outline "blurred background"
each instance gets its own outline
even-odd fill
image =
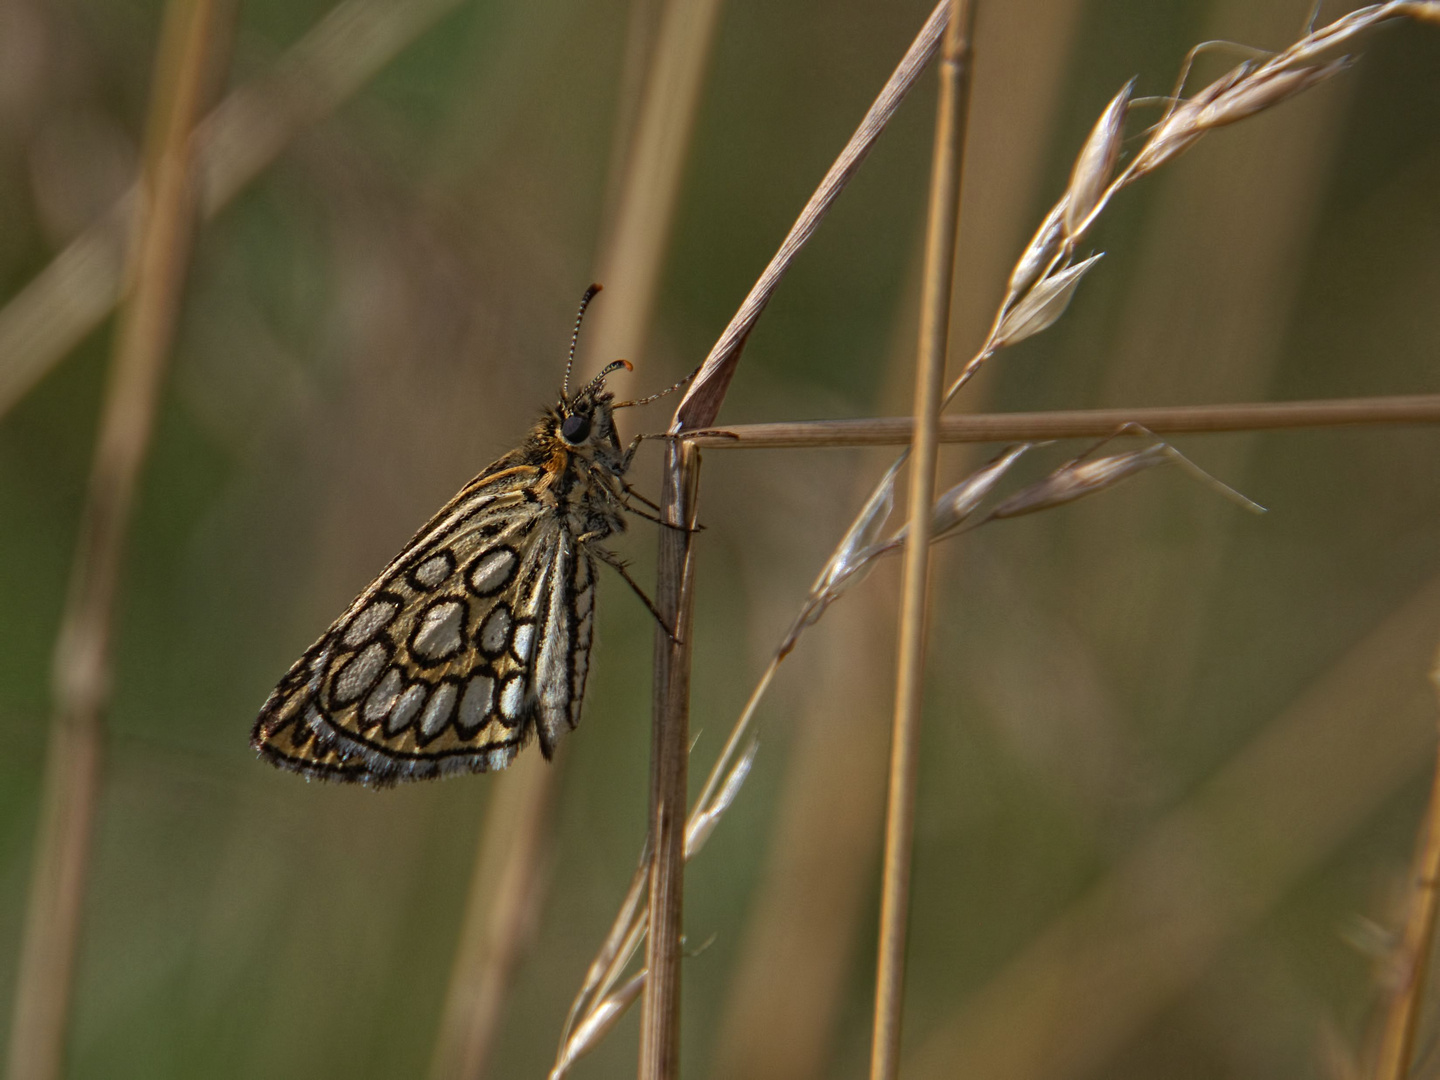
[[[665,387],[702,359],[929,11],[919,2],[725,3],[696,25],[693,108],[662,142],[677,178],[673,201],[633,185],[647,58],[664,35],[659,0],[245,1],[236,8],[224,93],[269,84],[275,106],[318,101],[199,229],[180,324],[125,559],[105,760],[68,1046],[70,1077],[409,1077],[429,1069],[487,810],[509,777],[468,777],[380,792],[309,783],[259,764],[246,742],[258,706],[288,666],[445,498],[519,439],[559,386],[574,307],[592,277],[605,281],[579,367],[627,355],[626,397]],[[1256,519],[1169,470],[1065,509],[998,525],[937,550],[903,1068],[907,1077],[1340,1077],[1367,1038],[1427,789],[1436,709],[1425,679],[1440,632],[1440,432],[1358,429],[1176,440],[1202,466],[1272,509]],[[1367,38],[1355,68],[1282,108],[1215,135],[1120,198],[1089,239],[1107,253],[1060,324],[996,360],[956,405],[970,411],[1213,403],[1435,391],[1440,327],[1440,31],[1403,24]],[[687,1077],[862,1077],[867,1061],[898,566],[884,566],[833,608],[785,665],[764,710],[761,752],[745,791],[687,877],[683,1068]],[[981,0],[953,338],[957,359],[980,342],[1015,256],[1063,184],[1090,124],[1129,77],[1141,95],[1169,93],[1188,47],[1215,37],[1278,49],[1304,31],[1300,0]],[[10,1017],[51,707],[50,673],[114,334],[108,317],[46,361],[16,348],[0,365],[28,365],[0,422],[0,1013]],[[908,410],[935,79],[921,82],[759,323],[720,418],[729,422],[892,414]],[[155,0],[2,0],[0,21],[0,298],[11,304],[56,256],[101,227],[137,172],[162,7]],[[488,1076],[543,1076],[571,999],[629,881],[646,827],[652,621],[620,581],[605,577],[584,722],[562,753],[528,946],[505,995]],[[696,609],[692,783],[697,785],[808,587],[892,451],[706,451]],[[619,1076],[634,1068],[634,1015],[574,1075]],[[654,531],[639,521],[617,547],[652,581]],[[615,253],[636,219],[653,229],[648,270]],[[82,273],[52,291],[51,324],[87,303]],[[989,451],[946,448],[940,480],[953,482]],[[632,431],[664,428],[671,400],[624,416]],[[654,497],[659,457],[647,449],[630,478]],[[253,155],[264,125],[252,124],[232,144]],[[313,82],[265,83],[301,65]],[[1236,61],[1201,60],[1204,82]]]

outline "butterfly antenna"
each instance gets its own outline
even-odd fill
[[[693,379],[701,368],[697,367],[674,384],[663,390],[640,399],[625,401],[615,404],[613,408],[619,408],[643,405],[653,402],[681,388]]]
[[[578,342],[578,338],[582,321],[589,304],[596,294],[602,291],[602,285],[593,282],[587,289],[580,303],[568,355],[564,379],[562,385],[562,398],[568,400],[568,385]]]
[[[633,366],[628,360],[618,359],[609,364],[585,387],[577,393],[576,398],[581,397],[600,386],[611,373],[622,368],[627,371],[633,371]]]

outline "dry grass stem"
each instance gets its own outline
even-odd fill
[[[1095,257],[1073,263],[1074,249],[1120,189],[1187,149],[1210,128],[1242,119],[1280,103],[1338,71],[1333,61],[1315,65],[1321,55],[1385,20],[1404,17],[1428,21],[1440,16],[1440,2],[1420,3],[1392,3],[1365,8],[1314,32],[1257,66],[1243,65],[1196,96],[1195,107],[1174,120],[1187,103],[1178,97],[1167,116],[1148,133],[1146,147],[1164,140],[1167,152],[1152,149],[1144,169],[1136,166],[1145,149],[1125,168],[1102,184],[1119,165],[1116,149],[1122,120],[1134,106],[1128,84],[1108,105],[1085,144],[1067,188],[1018,258],[988,337],[945,390],[947,405],[986,361],[1005,346],[1054,325]],[[1016,441],[1108,436],[1131,424],[1164,434],[1383,424],[1428,424],[1440,419],[1440,394],[1220,406],[1095,410],[939,418],[938,439],[959,442]],[[882,104],[878,101],[700,370],[671,427],[696,446],[740,448],[907,444],[915,437],[912,418],[801,422],[703,430],[713,420],[745,339],[794,253],[790,248],[807,237],[838,189],[831,182],[854,151],[867,149]],[[691,824],[703,820],[706,837],[720,819],[712,798],[721,790],[732,800],[754,750],[753,727],[758,707],[780,664],[806,628],[881,555],[893,549],[894,538],[877,542],[893,506],[895,482],[908,455],[902,455],[886,473],[817,579],[801,611],[752,692],[692,812]],[[616,985],[646,930],[646,915],[637,902],[637,885],[627,899],[574,1004],[553,1077],[563,1076],[581,1030],[592,1030],[602,1012],[612,1024]],[[930,510],[953,533],[973,509],[966,501],[982,487],[987,494],[1025,448],[1016,446],[942,497]],[[935,49],[946,15],[944,3],[938,7],[881,96],[897,98],[915,79],[914,65]],[[1248,501],[1202,473],[1201,478],[1246,505]],[[1174,459],[1172,451],[1147,450],[1146,460]],[[1066,213],[1072,200],[1090,210]]]
[[[199,213],[207,219],[218,212],[279,155],[301,130],[327,116],[446,13],[458,6],[458,0],[417,0],[399,5],[385,0],[345,0],[278,61],[270,74],[232,92],[197,126],[192,144],[197,176]],[[75,238],[0,311],[0,417],[5,414],[116,307],[126,288],[125,276],[136,234],[139,190],[131,189],[110,211]]]
[[[594,1034],[581,1038],[581,1032],[595,1032],[595,1016],[607,1009],[606,1002],[638,948],[648,924],[647,889],[649,874],[650,851],[648,838],[625,898],[604,942],[587,970],[587,974],[567,1016],[550,1076],[554,1080],[564,1076],[570,1065],[593,1046]]]
[[[777,252],[709,354],[676,411],[671,430],[702,427],[714,421],[745,340],[792,261],[821,222],[937,48],[948,15],[947,0],[941,0],[857,129],[814,193]],[[571,1008],[552,1076],[561,1076],[578,1054],[575,1043],[581,1034],[596,1031],[597,1010],[609,1011],[618,977],[648,931],[655,901],[652,881],[651,910],[645,913],[639,906],[637,888],[634,884]],[[744,776],[732,757],[723,760],[711,774],[706,791],[685,829],[665,874],[679,878],[688,834],[699,838],[690,847],[697,851],[720,816],[714,812],[704,828],[697,825],[720,792],[727,806],[740,783],[726,783],[726,777]],[[665,1013],[675,1007],[679,989],[654,995],[646,979],[647,999],[655,997],[655,1014],[642,1026],[642,1070],[661,1067],[660,1057],[674,1049],[666,1044],[669,1036],[651,1034],[666,1024]],[[751,716],[773,672],[773,665],[745,713]],[[674,577],[680,569],[673,559],[667,567],[662,545],[661,575]],[[731,754],[738,749],[743,734],[738,729],[727,743]],[[666,643],[657,641],[657,662],[669,663],[661,657]],[[667,491],[674,475],[667,470]],[[593,1045],[594,1035],[586,1034],[587,1045]],[[645,977],[654,959],[647,957]],[[657,696],[662,679],[657,678]]]
[[[1391,971],[1391,982],[1373,1075],[1374,1080],[1407,1080],[1415,1057],[1415,1038],[1422,1006],[1429,986],[1429,966],[1433,951],[1440,900],[1440,749],[1437,756],[1430,796],[1410,876],[1410,896],[1404,932]],[[1434,690],[1440,695],[1440,653],[1430,671]]]
[[[642,971],[630,979],[618,990],[602,998],[594,1009],[590,1010],[585,1019],[564,1042],[561,1055],[557,1060],[550,1074],[551,1080],[557,1080],[565,1075],[578,1059],[598,1045],[639,996],[646,985],[646,972]]]
[[[893,718],[870,1071],[871,1080],[891,1080],[897,1075],[904,999],[904,982],[923,695],[932,508],[938,462],[937,430],[945,375],[973,45],[974,5],[968,0],[952,0],[942,53],[921,297],[914,404],[915,429],[910,455],[909,518],[900,600],[897,686]]]
[[[676,636],[661,628],[656,629],[650,814],[649,921],[638,1075],[640,1080],[673,1080],[679,1069],[681,949],[683,930],[683,887],[689,742],[688,728],[691,622],[693,603],[693,564],[700,449],[672,439],[667,446],[661,501],[662,517],[671,527],[662,530],[658,559],[656,608]]]
[[[50,1080],[61,1075],[102,765],[103,715],[110,693],[115,605],[128,526],[151,435],[189,259],[195,199],[190,169],[189,143],[205,88],[212,84],[216,41],[225,37],[218,25],[233,9],[211,0],[171,0],[165,11],[148,123],[140,235],[132,293],[119,324],[69,590],[54,653],[54,712],[27,912],[18,969],[7,1073],[12,1080]]]
[[[790,266],[861,164],[937,48],[948,17],[948,0],[941,0],[840,154],[811,197],[770,262],[706,358],[675,413],[671,432],[703,428],[714,421],[748,336]]]
[[[1101,437],[1131,424],[1158,434],[1190,434],[1361,426],[1407,426],[1440,423],[1440,395],[1419,395],[1227,405],[960,415],[940,418],[938,436],[942,443],[973,443]],[[913,437],[913,417],[888,417],[863,419],[803,421],[732,426],[688,435],[689,440],[704,448],[726,449],[806,448],[909,444]]]
[[[704,72],[712,44],[717,6],[713,0],[667,4],[652,55],[633,58],[646,76],[627,153],[612,160],[616,198],[615,218],[606,238],[596,279],[610,283],[611,300],[597,307],[598,323],[587,333],[588,353],[607,357],[640,351],[649,321]],[[512,815],[489,813],[476,869],[431,1075],[477,1077],[483,1072],[490,1033],[501,1019],[502,994],[519,958],[513,941],[528,941],[528,921],[533,918],[536,850],[548,840],[548,818],[543,828],[522,820],[521,842],[510,842],[516,826]],[[561,1040],[561,1058],[554,1067],[561,1072],[585,1050],[571,1046],[572,1035],[587,1045],[610,1028],[591,1013],[581,1031],[571,1032],[579,1008],[590,1003],[582,989]],[[531,901],[494,908],[488,900],[490,879],[531,881]],[[547,771],[526,781],[527,804],[544,805],[556,779]],[[603,986],[602,999],[608,995],[619,970],[606,982],[612,956],[593,966],[587,990]],[[482,855],[487,846],[507,849],[510,857],[498,875]],[[639,877],[632,886],[629,911],[640,904],[644,882]],[[635,936],[620,966],[628,962],[639,939]],[[513,894],[497,885],[501,898]]]
[[[908,535],[908,523],[881,539],[894,507],[894,486],[907,455],[903,455],[892,466],[817,577],[799,611],[751,693],[692,808],[686,828],[685,861],[698,854],[744,785],[759,746],[754,731],[758,709],[782,663],[831,605],[868,574],[878,560],[901,550]],[[1046,477],[999,504],[973,525],[970,519],[1031,445],[1011,446],[935,499],[931,509],[930,542],[935,542],[1001,519],[1056,506],[1105,490],[1144,469],[1164,464],[1179,464],[1211,488],[1251,510],[1260,507],[1202,471],[1165,443],[1158,443],[1144,450],[1069,461]],[[590,1046],[614,1019],[597,1028],[600,1015],[610,1017],[620,979],[648,929],[648,914],[642,903],[647,859],[644,855],[623,905],[573,1004],[551,1077],[558,1080],[583,1051],[577,1048],[582,1036]]]
[[[1057,507],[1107,489],[1138,473],[1160,465],[1175,464],[1207,487],[1253,513],[1264,513],[1264,508],[1223,483],[1197,466],[1173,447],[1160,440],[1142,449],[1092,457],[1093,450],[1063,465],[1044,478],[1002,501],[979,523],[1016,517]],[[1134,433],[1153,438],[1153,433],[1141,430]],[[1123,430],[1116,435],[1128,434]]]

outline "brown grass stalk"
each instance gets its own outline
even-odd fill
[[[1396,18],[1423,19],[1440,4],[1429,0],[1419,3],[1387,3],[1364,8],[1310,34],[1257,67],[1242,67],[1187,99],[1178,97],[1160,123],[1151,128],[1137,157],[1113,177],[1130,103],[1130,87],[1124,87],[1101,117],[1078,158],[1071,184],[1020,256],[986,340],[945,391],[947,404],[991,356],[1056,323],[1095,257],[1074,263],[1075,249],[1117,192],[1133,181],[1180,156],[1212,128],[1245,119],[1283,102],[1341,69],[1328,61],[1336,48],[1382,22]],[[843,183],[935,46],[944,25],[947,5],[941,3],[731,323],[711,351],[676,414],[671,430],[688,434],[699,445],[824,445],[830,440],[904,443],[912,436],[905,420],[855,421],[863,436],[840,422],[739,428],[740,439],[708,430],[748,334],[797,250],[833,201],[837,175]],[[1386,403],[1373,412],[1364,402],[1218,407],[1222,414],[1167,415],[1168,410],[1121,410],[1076,414],[1041,414],[1045,437],[1113,434],[1117,427],[1140,419],[1156,433],[1183,430],[1246,430],[1259,419],[1278,427],[1384,422],[1429,423],[1434,414],[1423,399],[1382,399]],[[645,915],[626,902],[576,1001],[553,1077],[605,1035],[628,1002],[635,980],[614,992],[631,950],[645,934]],[[693,812],[707,836],[733,798],[749,759],[734,763],[743,738],[780,658],[839,591],[822,589],[825,577],[848,560],[846,541],[833,557],[801,615],[746,706],[711,777],[727,779],[725,804],[708,810],[703,795]],[[1012,417],[968,417],[940,423],[944,436],[985,442],[1013,438]],[[873,532],[864,520],[895,480],[892,467],[850,531]],[[983,433],[967,425],[995,423]]]
[[[746,339],[785,273],[869,152],[936,49],[948,15],[948,0],[941,0],[857,128],[809,200],[776,253],[716,343],[675,412],[670,431],[713,424]],[[574,1058],[599,1040],[624,1006],[612,1010],[609,992],[640,939],[654,923],[656,889],[669,890],[680,880],[684,855],[684,794],[681,790],[680,817],[664,820],[665,828],[678,830],[680,846],[666,869],[656,870],[661,857],[651,854],[651,906],[643,910],[628,901],[621,910],[576,999],[556,1061],[556,1076],[561,1076]],[[679,1032],[673,1028],[678,1002],[678,970],[669,985],[656,995],[645,976],[647,999],[641,1037],[641,1071],[675,1067]],[[679,648],[671,658],[662,642],[657,647],[657,708],[662,687],[676,687],[671,661],[688,662],[688,653]],[[669,520],[680,520],[678,460],[667,466],[663,504]],[[668,553],[662,536],[660,575],[677,581],[682,569],[677,551]],[[651,796],[662,796],[661,783],[674,783],[677,763],[672,762],[667,776],[658,776]],[[666,896],[662,908],[678,918],[678,896]],[[677,937],[661,949],[663,958],[678,957]],[[698,464],[698,447],[686,446],[690,459]],[[716,769],[717,779],[730,774],[729,768]],[[653,946],[647,946],[647,968],[651,962]],[[672,741],[672,754],[685,752]],[[662,815],[656,804],[653,826]],[[652,828],[652,852],[658,845]],[[694,482],[693,471],[685,480]]]
[[[1365,426],[1404,426],[1440,423],[1440,393],[1396,396],[1205,406],[1148,407],[1129,409],[1064,410],[1046,412],[978,414],[940,417],[936,436],[941,443],[1009,442],[1105,437],[1128,425],[1142,427],[1155,434],[1190,434]],[[855,419],[804,421],[729,426],[689,435],[686,440],[704,448],[728,449],[818,448],[869,445],[907,445],[913,441],[914,420],[911,416]]]
[[[209,220],[267,167],[301,131],[329,115],[405,48],[458,4],[460,0],[416,0],[398,5],[387,0],[348,0],[338,5],[277,62],[269,74],[234,90],[197,125],[193,145],[200,217]],[[126,269],[132,259],[140,192],[133,187],[100,219],[72,241],[0,311],[0,417],[4,414],[109,315],[124,295]]]
[[[663,517],[669,526],[662,531],[658,557],[656,604],[659,612],[676,634],[673,638],[663,629],[656,630],[650,814],[649,927],[638,1071],[639,1080],[673,1080],[679,1073],[681,952],[689,742],[688,725],[693,562],[700,451],[678,440],[667,445],[661,504]]]
[[[697,372],[672,421],[671,431],[706,427],[715,420],[746,338],[793,261],[858,168],[938,46],[948,14],[948,0],[941,0],[786,236],[779,249]],[[650,908],[640,907],[638,880],[625,901],[571,1008],[552,1076],[563,1076],[572,1062],[605,1035],[631,998],[619,1003],[611,992],[638,944],[653,924],[655,857],[652,853]],[[678,1031],[665,1031],[678,1005],[678,969],[672,986],[652,1000],[646,971],[636,977],[646,983],[648,1021],[642,1023],[642,1069],[664,1067],[678,1049]],[[738,730],[729,740],[726,753],[715,769],[695,813],[703,815],[708,798],[737,775],[731,756],[741,745]],[[667,464],[662,507],[677,521],[679,486],[675,468]],[[668,888],[680,878],[684,856],[684,803],[676,823],[681,834],[679,860],[663,870]],[[656,696],[671,677],[668,666],[673,658],[688,661],[688,654],[667,658],[660,642],[657,646]],[[668,556],[662,541],[660,575],[677,581],[682,569],[673,550]],[[729,803],[722,790],[714,821]],[[691,454],[698,467],[698,447],[686,444]],[[757,704],[768,676],[751,700]],[[666,955],[679,946],[677,941],[666,947]],[[652,786],[652,797],[662,793]]]
[[[1428,806],[1421,828],[1410,876],[1410,893],[1407,918],[1398,951],[1393,961],[1390,991],[1382,1026],[1373,1075],[1374,1080],[1407,1080],[1415,1054],[1415,1037],[1427,989],[1440,901],[1440,748],[1436,748],[1437,757]],[[1434,688],[1440,696],[1440,654],[1436,656],[1430,676]]]
[[[717,5],[714,0],[676,0],[666,6],[651,55],[633,55],[643,77],[643,91],[634,102],[634,117],[622,117],[621,127],[633,129],[611,164],[615,202],[595,277],[608,287],[586,330],[585,355],[607,358],[641,353],[650,319],[703,79],[713,40]],[[488,810],[432,1066],[433,1078],[483,1076],[493,1035],[502,1018],[502,992],[512,979],[540,897],[539,851],[548,841],[549,827],[529,820],[527,814],[548,808],[557,779],[556,769],[526,770],[522,781],[507,775],[496,779],[508,793]],[[525,903],[511,902],[510,881],[529,883]],[[631,17],[640,22],[645,14],[637,3]],[[510,796],[508,786],[518,783],[521,790]],[[503,859],[488,854],[503,850]]]
[[[8,1066],[10,1080],[50,1080],[61,1075],[102,765],[103,715],[110,693],[115,609],[127,530],[150,441],[167,358],[173,339],[190,251],[196,193],[190,170],[189,142],[206,88],[214,85],[216,41],[228,39],[219,26],[234,10],[220,0],[171,0],[165,11],[148,122],[138,247],[131,295],[117,328],[113,357],[67,599],[54,652],[55,701],[30,890],[17,977]]]
[[[940,63],[940,79],[922,285],[909,488],[909,521],[902,574],[896,695],[892,730],[870,1074],[872,1080],[892,1080],[897,1075],[904,996],[904,980],[923,693],[931,526],[939,446],[937,429],[945,374],[971,64],[974,6],[969,0],[952,0]]]
[[[852,1043],[850,1002],[855,965],[873,963],[873,898],[882,842],[889,731],[874,721],[893,707],[894,590],[887,566],[868,585],[847,595],[845,612],[808,644],[812,652],[788,678],[803,680],[807,690],[781,724],[791,732],[761,872],[735,942],[738,954],[728,978],[709,1080],[818,1080],[837,1071],[837,1040]],[[1060,83],[1079,8],[1072,0],[1024,0],[987,7],[978,33],[986,61],[975,70],[966,140],[965,213],[952,307],[952,338],[969,341],[991,314],[993,283],[1008,274],[1018,244],[1028,236],[1030,208],[1042,197],[1039,162],[1061,98]],[[886,371],[877,415],[899,412],[909,405],[923,247],[919,234],[898,292],[888,346],[876,358]],[[823,503],[843,516],[867,497],[872,478],[890,463],[881,447],[832,476]],[[788,462],[776,484],[792,484],[796,498],[813,494],[815,481],[797,462]],[[768,637],[768,622],[757,611],[757,631]],[[826,519],[825,536],[844,522]]]

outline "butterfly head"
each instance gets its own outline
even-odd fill
[[[553,434],[566,448],[574,450],[589,448],[599,461],[618,460],[620,446],[613,420],[614,396],[605,386],[605,379],[616,370],[634,370],[627,360],[617,360],[608,365],[588,384],[571,397],[562,392],[561,400],[552,412]]]
[[[602,287],[592,283],[582,298],[573,333],[559,402],[548,418],[550,435],[568,449],[575,450],[588,447],[593,455],[593,460],[618,475],[623,472],[629,457],[622,452],[613,421],[613,411],[618,408],[647,404],[681,387],[691,376],[660,392],[641,399],[615,402],[614,396],[605,386],[606,377],[618,370],[633,371],[630,362],[622,359],[611,362],[587,385],[572,395],[569,386],[580,328],[588,305]]]

